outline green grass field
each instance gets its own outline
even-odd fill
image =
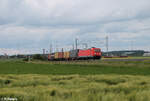
[[[20,101],[149,101],[150,99],[150,60],[140,61],[86,61],[64,62],[57,62],[37,61],[25,62],[18,60],[8,60],[2,61],[1,59],[0,64],[0,101],[2,101],[2,98],[8,98],[6,97],[16,98]]]
[[[124,62],[113,62],[95,61],[89,61],[83,62],[85,61],[71,62],[47,62],[35,61],[31,62],[15,61],[0,61],[0,74],[47,74],[64,75],[76,74],[85,75],[102,74],[112,74],[129,75],[150,75],[150,61],[136,62],[131,61],[133,62],[128,61]]]

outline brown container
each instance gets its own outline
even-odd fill
[[[58,55],[59,60],[60,59],[64,58],[64,52],[59,52]]]
[[[56,52],[54,56],[55,59],[58,59],[58,52]]]
[[[71,52],[64,52],[64,57],[65,59],[69,59],[70,53]]]

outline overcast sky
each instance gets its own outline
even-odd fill
[[[150,50],[150,0],[0,0],[0,54],[6,53],[9,54],[27,53],[36,52],[41,52],[42,48],[49,48],[50,42],[56,47],[68,47],[70,48],[75,38],[79,38],[80,48],[82,43],[88,43],[89,48],[93,46],[100,47],[104,51],[106,50],[105,45],[105,38],[108,34],[109,40],[109,50],[120,50],[139,49]]]

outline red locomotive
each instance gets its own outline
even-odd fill
[[[82,50],[80,49],[72,50],[68,52],[58,52],[52,53],[48,55],[48,60],[82,60],[85,59],[83,60],[92,59],[101,59],[101,54],[102,56],[101,49],[99,48],[91,47],[93,48]]]
[[[95,47],[85,50],[79,50],[78,54],[78,58],[81,59],[100,59],[101,57],[101,49],[99,48],[93,48]]]

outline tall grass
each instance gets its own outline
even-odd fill
[[[83,61],[61,62],[50,62],[38,61],[24,62],[19,60],[15,61],[0,61],[0,100],[5,97],[16,98],[20,101],[149,101],[150,99],[150,61],[148,60],[139,62],[133,61],[126,61],[122,62],[114,61]]]
[[[11,97],[16,98],[20,101],[149,101],[150,99],[149,92],[150,94],[150,80],[149,76],[141,76],[121,75],[65,75],[56,76],[52,75],[31,75],[27,74],[29,75],[0,75],[0,81],[1,79],[0,88],[0,98],[7,97]],[[5,83],[5,81],[9,81],[7,80],[11,81],[9,83]]]

